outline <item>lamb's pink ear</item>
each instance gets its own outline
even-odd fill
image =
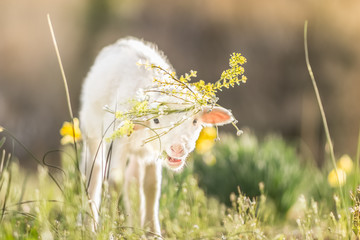
[[[148,127],[149,125],[148,121],[147,121],[142,124],[134,124],[134,131],[141,130]]]
[[[143,129],[146,127],[144,125],[136,124],[134,126],[134,131],[141,130],[139,129]]]
[[[228,124],[234,121],[233,115],[232,115],[230,111],[224,108],[220,107],[212,107],[214,108],[208,107],[204,107],[202,113],[200,117],[200,119],[203,123],[208,124],[220,126],[223,125]]]

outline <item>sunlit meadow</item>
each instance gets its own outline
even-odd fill
[[[195,152],[188,160],[188,166],[180,173],[173,173],[164,169],[160,210],[162,237],[153,235],[140,228],[139,224],[129,225],[127,219],[139,220],[139,214],[135,207],[139,202],[136,190],[131,194],[134,210],[130,217],[124,213],[122,193],[108,187],[105,181],[100,212],[101,221],[96,234],[91,231],[90,223],[92,218],[85,180],[78,167],[82,145],[78,119],[75,118],[59,127],[62,147],[57,151],[61,157],[61,167],[47,164],[46,157],[38,158],[5,128],[0,126],[0,239],[139,239],[144,238],[177,239],[358,239],[360,231],[360,213],[359,164],[360,140],[359,138],[357,156],[350,156],[346,153],[334,153],[325,115],[323,115],[324,126],[329,136],[328,142],[325,148],[327,164],[322,168],[318,168],[313,159],[306,159],[298,155],[298,142],[289,142],[274,133],[260,138],[247,129],[240,137],[235,134],[218,134],[217,129],[210,127],[204,128],[197,142]],[[37,174],[31,174],[20,168],[18,161],[9,149],[4,147],[5,143],[25,149],[37,165]],[[132,132],[131,125],[141,111],[153,111],[140,103],[134,103],[133,116],[126,113],[114,113],[117,118],[130,122],[114,132],[113,137],[125,137]],[[195,87],[207,95],[212,102],[215,98],[212,94],[222,86],[227,87],[247,80],[243,77],[232,82],[226,72],[222,79],[230,80],[208,85],[199,81]],[[178,79],[180,85],[186,84],[197,74],[193,72]],[[319,92],[312,76],[315,92]],[[321,98],[317,99],[322,112]],[[310,75],[312,75],[310,64],[307,58]],[[196,96],[193,100],[198,104]]]

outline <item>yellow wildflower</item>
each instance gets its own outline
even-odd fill
[[[230,67],[233,67],[238,65],[238,64],[242,65],[246,63],[247,62],[246,58],[239,53],[233,53],[230,58],[229,63]]]
[[[205,154],[204,153],[209,151],[214,145],[215,138],[217,137],[217,132],[215,128],[213,127],[207,127],[203,128],[196,143],[196,151],[201,154]]]
[[[80,141],[82,137],[81,134],[81,132],[79,126],[79,122],[78,118],[74,118],[73,121],[74,125],[70,122],[64,122],[62,128],[60,129],[60,133],[62,137],[61,142],[62,146],[63,145],[70,143],[76,142]]]
[[[219,81],[215,83],[215,90],[221,90],[222,87],[228,88],[231,87],[229,86],[234,87],[235,84],[240,85],[240,81],[241,82],[245,83],[247,79],[243,74],[244,74],[244,67],[241,66],[246,63],[246,58],[240,55],[242,54],[238,53],[233,53],[230,58],[229,63],[230,69],[228,69],[222,72],[221,77]],[[240,79],[238,78],[241,77]]]
[[[329,173],[328,178],[328,182],[331,187],[335,187],[342,186],[345,184],[346,180],[346,173],[345,171],[341,169],[337,169],[337,174],[335,169],[334,169]]]
[[[134,124],[131,120],[124,120],[121,125],[118,129],[114,131],[110,137],[106,139],[109,142],[116,139],[117,138],[125,136],[129,136],[128,137],[133,133],[135,125]]]
[[[133,111],[137,112],[138,114],[142,114],[146,112],[148,109],[148,101],[144,100],[146,101],[140,101],[142,102],[137,101],[133,108]]]
[[[118,129],[119,131],[120,136],[130,136],[134,130],[134,126],[133,122],[129,120],[125,120],[123,123],[123,125]]]
[[[337,167],[343,170],[348,174],[352,171],[353,165],[352,159],[351,159],[349,155],[345,154],[338,160],[337,165]]]
[[[209,151],[213,146],[214,145],[214,141],[213,140],[205,139],[201,139],[199,142],[199,139],[196,143],[196,151],[201,154],[202,154]]]
[[[123,113],[120,111],[116,111],[115,113],[115,117],[118,119],[120,119],[124,117]]]
[[[4,129],[1,125],[0,127],[0,132],[3,132],[4,130]]]

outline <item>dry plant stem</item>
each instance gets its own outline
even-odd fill
[[[77,168],[79,168],[79,161],[77,153],[77,145],[75,139],[75,134],[74,119],[73,112],[72,110],[70,97],[69,90],[66,77],[61,58],[56,39],[49,14],[47,14],[47,18],[54,46],[58,61],[61,72],[65,90],[66,94],[66,98],[68,107],[69,113],[71,119],[73,136],[74,148],[76,156],[75,159]]]
[[[307,37],[307,27],[308,23],[309,22],[305,21],[304,28],[304,41],[305,55],[306,63],[308,70],[313,86],[316,96],[320,111],[323,123],[326,136],[330,152],[331,159],[338,179],[338,183],[340,181],[338,173],[338,169],[336,165],[336,162],[334,154],[333,145],[331,139],[329,130],[324,110],[319,92],[315,79],[310,63],[309,58],[308,52]],[[342,187],[339,185],[340,192],[342,200],[342,203],[344,203],[344,197]]]
[[[41,166],[47,165],[45,164],[43,164],[25,145],[14,136],[11,132],[4,128],[3,129],[3,130],[7,135],[23,148],[25,152],[29,154],[30,157],[34,160]],[[48,171],[47,172],[47,173],[50,177],[55,183],[58,187],[61,192],[63,192],[63,190],[60,185],[59,183],[52,174]],[[10,159],[10,156],[9,157]]]
[[[7,201],[9,197],[11,184],[12,178],[12,174],[9,174],[8,184],[7,184],[5,196],[3,202],[2,210],[0,218],[0,224],[3,221],[5,213],[5,211],[7,207]]]
[[[2,152],[2,156],[0,166],[0,175],[3,171],[3,169],[5,160],[5,156],[6,154],[4,149]]]
[[[63,80],[64,83],[67,100],[68,108],[71,120],[72,118],[73,120],[73,115],[70,98],[67,82],[65,72],[63,67],[62,62],[59,51],[55,36],[51,21],[50,16],[51,15],[47,14],[47,18],[53,42],[57,57]]]
[[[77,144],[75,140],[75,134],[74,119],[73,112],[72,110],[70,97],[69,90],[66,77],[61,58],[56,39],[55,35],[49,14],[47,14],[47,18],[50,31],[54,46],[58,61],[63,81],[66,94],[66,98],[68,107],[69,114],[71,119],[73,136],[73,140],[74,146],[76,166],[77,169],[79,174],[78,176],[81,183],[81,187],[85,190],[88,201],[89,199],[88,190],[85,183],[81,180],[80,168],[78,167],[80,166],[79,162]]]
[[[333,145],[331,139],[327,122],[321,99],[317,86],[315,79],[309,60],[308,52],[307,39],[307,26],[308,22],[306,21],[305,20],[304,31],[304,37],[305,55],[306,63],[310,77],[311,78],[314,89],[319,107],[323,123],[326,136],[329,147],[331,157],[334,167],[337,173],[337,170],[336,163],[333,149]]]
[[[77,167],[79,164],[77,154],[77,147],[75,139],[75,135],[73,111],[72,110],[70,97],[69,90],[66,77],[61,58],[56,39],[49,14],[47,14],[47,18],[54,46],[59,65],[62,76],[63,81],[66,94],[66,98],[68,107],[69,113],[71,119],[73,134],[74,146],[76,157],[76,161]]]

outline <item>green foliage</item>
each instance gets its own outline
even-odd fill
[[[225,207],[213,198],[207,198],[203,190],[198,187],[197,180],[193,177],[191,169],[187,168],[180,174],[175,174],[164,168],[164,173],[160,209],[160,220],[166,237],[172,239],[195,239],[213,236],[216,236],[217,232],[221,229],[221,219],[225,217]]]
[[[305,179],[315,182],[318,172],[301,164],[293,147],[287,145],[281,138],[274,136],[267,138],[260,144],[253,135],[244,135],[240,138],[223,137],[222,142],[213,150],[218,162],[212,167],[207,167],[206,178],[219,181],[218,190],[237,192],[229,194],[222,192],[224,199],[230,199],[228,208],[215,198],[207,196],[204,190],[199,187],[192,162],[179,174],[164,169],[162,191],[160,203],[160,217],[163,238],[168,239],[354,239],[358,230],[359,202],[358,192],[352,195],[353,207],[349,210],[338,196],[328,198],[334,204],[334,211],[329,212],[322,202],[301,196],[293,207],[298,212],[293,223],[289,221],[274,225],[271,215],[281,210],[281,206],[291,205],[300,192],[314,193],[308,188],[304,188],[304,184],[311,185]],[[36,176],[28,177],[12,157],[4,152],[1,153],[0,191],[1,218],[0,239],[140,239],[152,235],[136,225],[129,226],[122,202],[121,194],[108,188],[107,181],[103,186],[103,197],[100,212],[101,221],[96,234],[90,231],[92,216],[89,205],[85,182],[77,167],[77,160],[72,147],[64,148],[62,171],[50,177],[48,167],[39,165]],[[245,175],[248,170],[255,174],[246,175],[248,188],[240,184],[241,188],[227,189],[232,173]],[[287,181],[289,189],[285,189],[279,179]],[[139,203],[138,196],[131,195],[132,202]],[[135,211],[130,215],[135,221],[139,212]],[[204,178],[197,167],[202,184]],[[284,201],[285,205],[278,205],[277,201]],[[226,175],[221,173],[225,169],[230,172]],[[322,188],[326,188],[326,181],[321,183]],[[253,190],[246,195],[244,189]],[[196,159],[193,163],[199,164],[200,159]],[[231,162],[226,165],[226,156]],[[298,183],[291,182],[294,177]],[[255,184],[249,178],[256,179]],[[349,186],[354,180],[349,179]],[[224,166],[232,166],[230,170]],[[5,140],[0,140],[1,146]],[[271,174],[266,174],[264,168]],[[283,199],[289,198],[288,203]],[[241,155],[241,162],[237,157]],[[246,156],[250,160],[243,160]],[[349,175],[355,177],[356,173]],[[251,166],[246,167],[245,163]]]
[[[209,166],[203,161],[201,155],[195,155],[195,171],[199,176],[200,186],[206,189],[207,193],[217,197],[220,201],[230,205],[230,200],[228,196],[240,186],[241,190],[248,196],[255,197],[260,195],[258,184],[263,182],[265,186],[265,193],[270,204],[274,206],[276,211],[280,216],[284,216],[300,195],[309,193],[317,186],[316,182],[320,174],[315,167],[311,167],[304,163],[298,156],[294,147],[288,144],[279,136],[269,136],[263,141],[259,143],[256,137],[251,134],[243,134],[239,139],[231,136],[223,136],[220,142],[216,144],[212,152],[216,159],[216,164]],[[311,180],[308,176],[312,176]]]
[[[264,239],[265,235],[260,216],[264,211],[265,196],[261,195],[258,201],[247,197],[239,190],[237,195],[233,192],[231,196],[231,207],[227,208],[215,199],[207,197],[202,189],[198,187],[198,182],[193,174],[192,164],[180,174],[175,174],[169,171],[165,170],[164,182],[160,207],[160,219],[162,223],[165,237],[171,239]]]
[[[274,224],[269,217],[271,206],[276,206],[275,201],[270,195],[271,191],[266,187],[272,184],[253,185],[254,192],[257,197],[250,197],[239,189],[235,188],[231,194],[225,197],[230,199],[228,208],[216,199],[209,196],[199,187],[192,161],[182,173],[175,173],[164,169],[162,191],[160,203],[160,218],[162,230],[162,234],[165,239],[350,239],[355,237],[351,229],[347,228],[349,219],[347,213],[349,209],[342,207],[340,198],[336,197],[334,202],[335,208],[334,212],[326,213],[326,209],[314,200],[308,201],[303,195],[296,204],[298,213],[295,225],[287,221],[284,226]],[[51,179],[47,168],[39,165],[36,176],[27,177],[13,158],[5,158],[8,164],[4,164],[1,173],[0,203],[3,208],[1,212],[3,216],[0,229],[0,239],[139,239],[152,235],[136,225],[130,226],[126,223],[128,216],[123,211],[121,194],[108,188],[107,181],[103,186],[104,191],[100,213],[101,221],[96,234],[91,231],[91,212],[89,208],[89,200],[86,194],[84,180],[78,169],[73,147],[67,147],[63,156],[62,172],[56,174]],[[288,146],[278,137],[272,137],[259,144],[254,136],[244,137],[237,140],[228,136],[223,138],[224,145],[220,144],[215,150],[215,155],[218,147],[224,154],[226,149],[236,165],[231,165],[234,171],[238,171],[237,166],[242,164],[235,161],[240,152],[238,144],[242,146],[242,156],[252,157],[259,156],[253,159],[263,159],[270,156],[274,159],[278,158],[281,153],[276,153],[275,148],[288,158],[296,156],[294,148]],[[206,176],[210,179],[217,179],[219,175],[225,180],[231,177],[231,174],[221,175],[222,167],[215,172],[210,168]],[[299,181],[299,176],[306,178],[314,177],[313,173],[303,168],[304,173],[300,174],[288,167],[287,171]],[[354,195],[353,215],[354,228],[358,228],[358,196]],[[277,164],[272,167],[264,159],[263,168],[276,173],[275,168],[287,169]],[[297,192],[297,185],[292,183],[291,187],[287,191]],[[139,202],[136,196],[131,195],[131,200],[135,203]],[[130,215],[134,220],[139,212],[135,212]],[[226,188],[227,182],[222,182],[221,188]],[[290,193],[275,192],[286,196]],[[221,162],[217,154],[217,165]],[[290,180],[284,174],[283,179]],[[280,162],[285,165],[285,159]],[[59,182],[56,185],[53,179]]]

